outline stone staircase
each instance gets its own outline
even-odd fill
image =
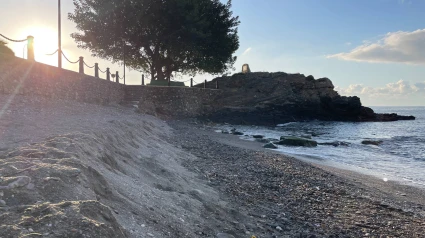
[[[129,107],[133,107],[138,108],[138,104],[141,97],[141,92],[140,88],[144,86],[136,85],[125,85],[124,90],[125,95],[124,96],[124,100],[121,104]]]

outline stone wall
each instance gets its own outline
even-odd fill
[[[141,86],[137,86],[141,96],[139,103],[139,109],[142,113],[146,113],[164,118],[176,118],[199,117],[206,115],[216,110],[222,106],[217,104],[216,99],[221,96],[222,91],[214,89],[193,88],[185,87],[163,87]]]
[[[25,95],[36,95],[48,97],[54,99],[62,99],[75,100],[89,103],[106,104],[114,102],[117,103],[122,101],[124,97],[124,92],[123,85],[113,82],[108,81],[72,71],[61,69],[51,66],[14,57],[7,56],[0,54],[0,93],[11,94],[15,93]]]

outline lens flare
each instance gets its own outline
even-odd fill
[[[19,83],[14,90],[14,92],[12,93],[4,104],[0,109],[0,119],[2,118],[5,112],[8,108],[9,106],[12,102],[15,97],[18,93],[23,84],[23,83],[28,77],[29,72],[32,70],[33,64],[31,64],[31,67],[29,67],[23,76],[20,80]]]
[[[35,60],[42,63],[57,66],[57,55],[48,56],[45,54],[50,54],[54,52],[58,48],[57,37],[57,30],[47,27],[38,26],[36,27],[29,27],[22,30],[22,34],[18,34],[26,37],[30,35],[34,37],[34,48]],[[27,56],[25,45],[20,44],[14,46],[13,49],[16,55],[16,56],[20,57]]]

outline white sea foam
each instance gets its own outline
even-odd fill
[[[278,127],[282,127],[295,124],[298,122],[288,122],[290,123],[279,124],[275,125]]]
[[[330,162],[337,167],[346,166],[357,171],[376,175],[382,179],[386,173],[385,179],[404,181],[416,184],[425,184],[423,173],[425,169],[425,107],[381,107],[373,109],[381,113],[397,113],[401,115],[413,115],[418,118],[414,121],[380,122],[363,123],[314,121],[310,122],[293,122],[281,124],[274,128],[225,125],[222,129],[234,128],[248,135],[263,135],[267,138],[278,139],[282,136],[300,136],[311,135],[313,139],[320,143],[337,141],[349,143],[349,146],[337,146],[339,147],[320,145],[314,148],[279,146],[278,151],[287,154],[304,157],[315,162]],[[375,140],[382,140],[383,142],[380,146],[366,145],[360,144],[364,139]],[[252,137],[243,137],[243,139],[253,140]]]

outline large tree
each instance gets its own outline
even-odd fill
[[[224,4],[217,0],[74,0],[75,11],[69,14],[69,19],[75,22],[80,32],[71,35],[78,44],[80,48],[89,49],[94,56],[120,63],[125,57],[127,66],[136,69],[151,73],[151,80],[167,80],[171,77],[173,72],[180,72],[184,74],[208,73],[215,74],[223,73],[231,68],[236,60],[233,54],[239,47],[239,39],[237,33],[237,27],[240,23],[237,16],[233,16],[231,9],[231,0]]]

